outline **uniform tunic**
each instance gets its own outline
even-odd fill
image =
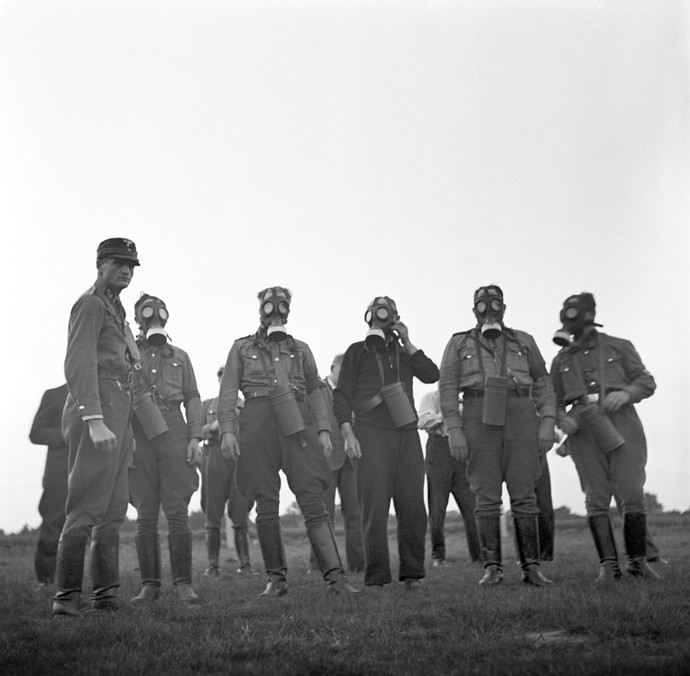
[[[656,388],[654,378],[646,369],[632,343],[627,340],[592,331],[581,344],[572,344],[562,349],[552,361],[551,373],[557,397],[559,421],[566,415],[566,407],[573,407],[568,413],[575,416],[589,395],[601,395],[601,367],[603,363],[604,398],[607,392],[623,390],[631,397],[629,403],[614,413],[607,414],[625,441],[623,445],[609,453],[602,452],[596,445],[588,429],[583,428],[568,438],[569,450],[579,475],[588,515],[609,514],[612,490],[618,495],[623,513],[645,513],[644,490],[647,449],[645,434],[641,422],[633,405],[652,395]],[[575,361],[579,364],[579,376]]]
[[[240,420],[241,453],[237,462],[236,479],[240,493],[253,497],[256,503],[256,525],[279,523],[280,481],[279,470],[283,470],[307,525],[329,520],[322,498],[323,492],[330,482],[330,472],[316,432],[330,431],[330,420],[313,354],[307,344],[290,336],[279,343],[268,340],[261,330],[255,334],[236,340],[229,352],[221,382],[218,406],[218,418],[221,434],[235,432],[238,392],[242,393],[245,403]],[[279,385],[290,385],[295,394],[305,430],[286,437],[280,429],[268,391]]]
[[[401,382],[413,410],[413,376],[426,383],[437,382],[439,374],[437,366],[420,349],[408,356],[395,341],[375,351],[367,348],[362,340],[349,346],[344,356],[333,403],[335,416],[339,425],[354,420],[354,431],[360,443],[362,456],[358,464],[357,475],[365,552],[365,585],[387,585],[391,580],[387,528],[390,505],[392,499],[398,523],[397,536],[400,567],[399,580],[424,578],[424,542],[426,534],[426,512],[423,493],[424,477],[424,459],[415,420],[405,427],[395,428],[385,402],[365,412],[366,403],[379,393],[383,385]],[[379,365],[383,365],[383,383],[381,376]]]
[[[132,498],[138,513],[138,533],[157,532],[158,515],[161,505],[168,521],[169,533],[190,532],[188,520],[188,506],[192,495],[199,488],[199,478],[196,466],[187,463],[187,446],[191,438],[202,439],[203,412],[191,359],[183,349],[167,343],[159,347],[140,345],[141,367],[136,376],[136,396],[151,386],[155,386],[155,400],[168,426],[169,430],[151,439],[147,438],[135,416],[132,424],[136,441],[132,479]],[[186,420],[181,411],[181,404],[185,406]]]
[[[502,501],[502,483],[506,483],[510,497],[512,513],[516,516],[538,515],[535,492],[535,485],[541,473],[538,445],[538,416],[555,418],[555,395],[543,358],[533,338],[523,331],[508,329],[494,341],[482,338],[480,328],[456,334],[450,340],[443,355],[439,385],[441,411],[448,430],[461,428],[466,436],[469,450],[467,475],[476,499],[475,516],[500,516]],[[482,423],[485,377],[502,375],[510,377],[504,425],[490,425]],[[462,418],[457,408],[461,392],[463,407]]]
[[[87,537],[91,528],[94,541],[116,535],[125,518],[129,496],[127,470],[132,450],[130,421],[131,413],[131,397],[129,384],[136,347],[125,319],[125,312],[119,300],[100,279],[73,306],[70,317],[65,365],[65,374],[69,391],[62,418],[63,435],[69,445],[69,473],[65,523],[61,534]],[[87,420],[101,418],[117,439],[116,449],[107,452],[97,451],[91,439]]]

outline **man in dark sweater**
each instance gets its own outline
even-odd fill
[[[389,506],[392,498],[398,522],[399,578],[409,590],[417,589],[424,575],[424,545],[427,518],[423,495],[424,475],[424,462],[414,406],[412,381],[414,376],[426,383],[435,383],[439,377],[438,368],[425,354],[411,343],[406,325],[400,321],[395,301],[386,296],[375,298],[370,304],[365,315],[369,330],[365,341],[354,342],[346,351],[334,395],[334,414],[343,434],[347,456],[359,459],[357,478],[365,548],[365,586],[378,587],[391,582],[387,529]]]

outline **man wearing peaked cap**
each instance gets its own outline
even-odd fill
[[[97,252],[97,278],[92,287],[78,298],[71,311],[64,369],[69,392],[62,417],[62,429],[69,448],[68,471],[68,494],[65,510],[66,517],[58,548],[56,578],[58,590],[55,596],[52,610],[53,616],[77,616],[83,608],[81,597],[86,542],[91,533],[91,552],[92,608],[96,610],[117,610],[120,604],[117,594],[119,583],[119,529],[125,518],[129,495],[127,469],[132,449],[130,384],[133,364],[139,359],[138,349],[125,318],[125,313],[119,295],[130,284],[134,269],[139,263],[135,245],[130,239],[112,238],[100,243]]]
[[[128,239],[122,238],[109,238],[100,243],[97,250],[97,262],[109,257],[121,260],[127,260],[133,262],[134,266],[139,266],[138,254],[134,242]]]

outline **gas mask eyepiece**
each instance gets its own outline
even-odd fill
[[[474,309],[474,313],[481,326],[481,334],[488,339],[497,339],[502,333],[502,322],[504,311],[502,295],[495,286],[480,288],[475,294]]]
[[[169,314],[165,305],[161,300],[155,297],[142,294],[143,304],[136,308],[136,317],[143,335],[145,336],[147,344],[154,346],[160,346],[166,343],[168,339],[168,335],[164,328],[169,318]]]
[[[267,298],[262,302],[260,310],[261,314],[262,322],[266,327],[266,331],[268,339],[274,342],[281,342],[288,336],[284,326],[287,321],[290,309],[289,301],[283,297],[278,297],[272,296]]]

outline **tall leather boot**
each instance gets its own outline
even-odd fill
[[[285,595],[288,591],[286,579],[287,567],[280,526],[280,522],[256,523],[258,537],[267,576],[267,588],[258,596],[277,597]]]
[[[192,569],[192,532],[169,532],[168,540],[173,584],[179,600],[184,603],[193,604],[198,603],[200,600],[193,588],[191,583]]]
[[[500,522],[500,516],[480,516],[476,518],[480,547],[480,557],[485,569],[485,574],[479,582],[480,585],[489,587],[497,585],[501,583],[503,578],[502,565],[501,535]]]
[[[599,574],[596,580],[596,584],[605,584],[612,581],[617,581],[621,579],[621,573],[619,565],[617,550],[611,524],[610,519],[608,514],[597,514],[586,517],[587,518],[601,565]]]
[[[91,575],[93,587],[91,605],[94,610],[100,610],[117,611],[122,603],[116,594],[119,587],[119,534],[115,532],[92,539],[91,550]]]
[[[240,574],[258,574],[252,567],[250,562],[249,547],[248,529],[247,524],[233,528],[234,540],[238,561],[238,567],[237,572]]]
[[[324,579],[327,583],[327,588],[334,593],[358,593],[358,591],[349,584],[344,572],[335,537],[334,531],[330,520],[314,522],[307,526],[307,532],[316,558]]]
[[[220,528],[208,526],[206,528],[206,539],[208,566],[203,574],[206,576],[216,577],[220,575],[219,567],[219,557],[221,537]]]
[[[84,608],[81,597],[87,536],[77,535],[62,535],[58,546],[56,576],[58,590],[54,598],[52,609],[52,616],[78,616]]]
[[[540,562],[539,553],[538,521],[536,516],[515,516],[514,521],[516,541],[520,563],[522,570],[522,579],[525,584],[542,587],[553,582],[543,576],[539,570]]]
[[[624,539],[628,561],[626,568],[626,572],[632,576],[638,578],[642,578],[650,580],[658,580],[662,578],[649,566],[646,560],[646,513],[625,513],[624,518]]]
[[[159,596],[161,584],[161,552],[158,532],[135,533],[135,541],[139,566],[142,579],[142,588],[139,594],[130,600],[133,605],[144,605],[155,601]]]

